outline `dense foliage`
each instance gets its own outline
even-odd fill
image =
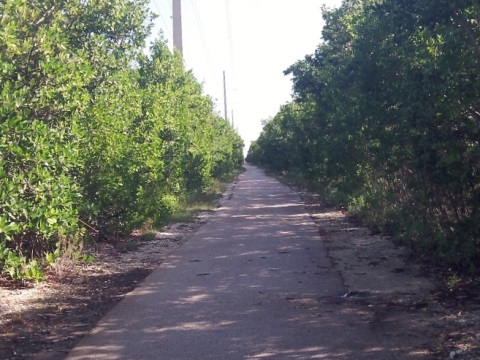
[[[174,211],[178,202],[207,189],[214,178],[225,175],[241,164],[243,143],[237,133],[214,112],[212,101],[202,93],[202,89],[191,73],[185,70],[181,57],[170,53],[163,40],[154,41],[148,56],[144,54],[145,40],[149,33],[152,16],[147,8],[148,0],[100,0],[94,1],[62,0],[0,0],[0,271],[14,277],[42,278],[42,263],[52,263],[59,255],[76,247],[90,233],[128,232],[150,219],[159,219]]]
[[[425,0],[411,1],[389,0],[345,0],[340,8],[324,11],[323,41],[313,54],[291,66],[286,72],[293,75],[295,101],[283,107],[273,119],[267,122],[260,137],[250,148],[247,160],[281,172],[295,174],[317,186],[331,202],[342,205],[359,214],[370,223],[390,232],[459,270],[477,272],[480,268],[480,3],[464,0]]]

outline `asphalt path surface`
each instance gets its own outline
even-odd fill
[[[344,288],[339,274],[334,270],[314,224],[305,211],[297,194],[255,167],[247,166],[247,171],[241,175],[232,197],[180,248],[176,251],[135,290],[129,294],[98,323],[97,327],[69,353],[67,360],[92,359],[223,359],[393,359],[388,350],[382,348],[361,312],[344,304],[341,298]]]

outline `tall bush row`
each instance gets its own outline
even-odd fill
[[[107,0],[87,1],[65,0],[1,0],[0,5],[0,266],[2,273],[15,277],[41,277],[41,264],[46,259],[51,262],[61,253],[76,247],[89,235],[107,235],[113,232],[126,233],[150,219],[159,219],[174,211],[178,202],[207,189],[214,177],[223,176],[241,164],[243,142],[235,131],[215,113],[212,101],[202,93],[202,88],[191,73],[185,69],[181,57],[171,53],[162,38],[152,43],[149,53],[145,55],[145,43],[153,16],[149,11],[147,0]]]
[[[331,202],[347,207],[377,227],[390,232],[458,271],[476,272],[480,269],[480,5],[476,2],[461,0],[431,0],[409,1],[387,0],[345,0],[339,9],[324,10],[323,41],[311,55],[291,66],[285,73],[293,75],[295,99],[266,124],[260,137],[250,149],[248,159],[281,172],[294,173],[316,185]]]

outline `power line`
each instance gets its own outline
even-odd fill
[[[227,21],[228,33],[228,38],[230,50],[231,64],[233,73],[235,74],[234,58],[233,41],[232,30],[230,12],[230,5],[229,0],[225,0],[226,10]]]
[[[208,63],[211,64],[211,59],[207,43],[203,26],[195,0],[191,0],[192,8],[193,6],[194,14],[196,19],[197,25],[201,39],[204,52],[207,58]]]
[[[171,0],[164,0],[169,6],[170,10],[173,11],[172,4]]]
[[[230,4],[229,0],[225,0],[225,6],[227,23],[228,33],[228,39],[230,51],[230,55],[231,67],[233,76],[232,77],[234,80],[233,82],[235,83],[235,71],[234,54],[233,39],[232,30],[231,13],[230,8]],[[233,108],[232,111],[232,120],[231,118],[232,127],[234,127],[233,112]],[[232,105],[232,102],[229,104]]]
[[[159,6],[155,0],[150,1],[153,3],[158,11],[158,14],[162,21],[164,25],[166,30],[170,36],[172,39],[173,37],[172,29],[171,31],[170,28],[167,24],[167,23],[161,13],[160,7]]]

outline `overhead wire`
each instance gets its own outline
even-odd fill
[[[171,11],[173,12],[172,1],[170,0],[164,0],[165,3],[166,1],[169,6]]]
[[[232,73],[232,77],[234,85],[235,85],[235,70],[234,53],[233,40],[232,29],[232,25],[230,13],[230,4],[229,0],[225,0],[225,6],[227,23],[228,37],[229,46],[230,52],[230,57]],[[233,108],[232,111],[232,126],[234,126],[233,113]],[[233,104],[235,103],[234,101]]]
[[[234,58],[233,38],[232,31],[231,21],[230,10],[230,5],[229,0],[226,0],[225,3],[226,13],[227,19],[228,37],[230,52],[231,64],[232,68],[232,72],[235,73]]]
[[[162,13],[159,6],[156,1],[157,0],[151,0],[151,1],[155,6],[158,11],[158,14],[162,21],[164,25],[167,32],[171,39],[173,39],[173,32],[167,24],[167,23],[162,15]]]
[[[198,28],[201,40],[205,55],[207,59],[209,66],[212,64],[209,50],[206,39],[205,33],[201,19],[195,0],[191,0],[190,2],[191,2]]]

